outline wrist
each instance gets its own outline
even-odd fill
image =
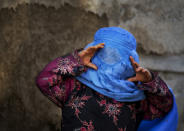
[[[155,73],[151,71],[149,71],[150,73],[150,78],[147,82],[143,82],[144,84],[148,83],[152,83],[155,79],[157,77],[158,73]]]
[[[79,49],[75,50],[73,55],[74,59],[78,62],[78,65],[85,65],[83,63],[82,56],[81,51],[82,53],[82,49]]]
[[[153,79],[153,75],[152,74],[148,69],[149,75],[149,77],[147,82],[151,82]]]

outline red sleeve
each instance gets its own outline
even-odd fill
[[[86,70],[86,67],[82,64],[77,51],[74,52],[74,53],[67,55],[64,57],[59,57],[49,63],[40,73],[37,77],[36,82],[36,83],[38,87],[44,95],[48,97],[51,101],[55,103],[57,106],[62,107],[62,106],[67,99],[72,89],[73,87],[74,89],[74,76],[78,75]]]
[[[164,81],[158,76],[158,73],[152,73],[153,75],[153,79],[152,81],[147,83],[143,83],[140,87],[140,89],[145,91],[146,99],[141,102],[141,107],[144,112],[144,119],[151,120],[155,118],[159,118],[163,116],[169,112],[172,107],[173,103],[173,97],[168,87]]]

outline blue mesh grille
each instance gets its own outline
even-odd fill
[[[118,51],[119,50],[114,49],[116,48],[105,47],[104,49],[100,50],[97,56],[101,59],[101,61],[105,62],[104,63],[112,65],[113,64],[117,63],[121,60],[121,56]]]

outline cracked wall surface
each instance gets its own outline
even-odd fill
[[[165,0],[161,1],[143,0],[136,1],[130,0],[56,0],[1,0],[0,3],[0,64],[0,131],[7,131],[11,130],[16,131],[30,131],[34,130],[45,131],[56,131],[60,130],[61,118],[61,111],[53,104],[42,95],[35,85],[35,78],[41,70],[48,62],[57,57],[70,52],[78,48],[82,48],[88,43],[92,41],[95,31],[101,27],[108,26],[119,26],[124,28],[133,33],[137,40],[138,46],[138,51],[140,55],[141,65],[155,71],[158,71],[162,77],[170,86],[174,91],[178,105],[179,117],[179,123],[178,130],[184,130],[184,102],[183,104],[184,94],[183,84],[184,78],[184,36],[184,0]]]

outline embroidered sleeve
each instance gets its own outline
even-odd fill
[[[166,84],[158,75],[158,73],[152,73],[153,75],[153,80],[151,82],[147,83],[143,83],[140,88],[140,89],[145,91],[146,96],[146,100],[143,100],[141,104],[143,109],[145,112],[144,119],[151,120],[155,118],[158,118],[163,116],[169,112],[172,107],[173,101],[173,97],[169,89]]]
[[[62,106],[67,99],[74,85],[74,76],[78,75],[83,72],[87,69],[82,63],[79,56],[78,55],[78,51],[75,51],[75,52],[69,55],[62,57],[57,58],[48,64],[38,76],[36,80],[37,85],[41,92],[57,105],[57,106],[62,107]]]

